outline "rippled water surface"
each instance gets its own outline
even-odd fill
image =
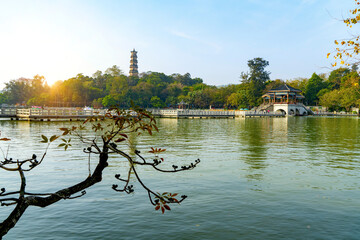
[[[358,118],[294,117],[287,118],[211,119],[159,119],[160,132],[152,136],[131,136],[131,145],[125,148],[138,149],[145,153],[151,146],[167,148],[164,168],[176,162],[180,165],[201,158],[200,166],[191,171],[174,174],[161,174],[148,169],[139,170],[144,180],[154,190],[161,192],[169,191],[189,195],[188,199],[163,215],[155,210],[148,200],[145,192],[135,183],[135,194],[127,195],[114,192],[110,186],[116,182],[115,173],[123,173],[128,164],[119,158],[111,158],[109,167],[105,170],[103,182],[89,189],[84,197],[71,200],[64,200],[44,209],[30,207],[13,230],[4,239],[189,239],[359,239],[360,233],[360,146],[359,137],[360,131]],[[77,145],[65,152],[55,148],[50,149],[45,162],[35,170],[27,174],[27,190],[33,192],[45,192],[54,191],[82,180],[87,176],[87,156],[80,152],[84,145]],[[46,122],[0,121],[1,135],[12,138],[8,154],[15,159],[29,157],[34,153],[40,155],[44,146],[39,143],[41,134],[52,135],[62,126],[70,126],[71,122]],[[16,190],[19,183],[17,173],[10,174],[1,170],[0,175],[0,187],[5,187],[9,190]],[[0,220],[4,220],[12,207],[0,207]],[[1,147],[6,155],[8,143],[1,143]]]

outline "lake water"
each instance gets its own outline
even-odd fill
[[[28,208],[16,227],[9,232],[4,239],[181,239],[360,239],[360,132],[359,119],[355,117],[292,117],[288,118],[208,119],[158,119],[160,132],[152,136],[131,137],[131,145],[124,148],[137,149],[145,153],[151,147],[166,148],[165,162],[159,166],[170,168],[176,161],[179,165],[201,159],[199,166],[191,171],[169,174],[158,173],[148,169],[139,170],[145,182],[154,190],[161,192],[169,191],[189,195],[180,206],[173,206],[171,211],[162,214],[149,203],[145,192],[135,183],[135,193],[130,195],[115,192],[111,188],[111,184],[118,183],[114,177],[115,173],[123,173],[128,164],[120,158],[111,158],[109,167],[105,169],[103,182],[87,190],[87,194],[81,198],[61,201],[44,209],[33,207]],[[44,192],[55,191],[84,179],[88,175],[87,158],[80,150],[85,146],[77,145],[67,151],[51,148],[42,166],[27,174],[27,192]],[[58,127],[67,126],[74,123],[62,122],[0,121],[1,136],[12,138],[8,154],[15,159],[29,157],[35,152],[39,157],[45,145],[39,143],[41,133],[49,136],[57,132]],[[0,186],[14,191],[18,185],[18,175],[0,171]],[[0,220],[4,219],[12,207],[0,207]],[[1,143],[1,148],[6,154],[8,143]]]

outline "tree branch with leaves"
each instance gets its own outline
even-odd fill
[[[170,170],[164,169],[159,166],[165,161],[161,155],[166,149],[156,148],[152,148],[146,153],[151,155],[150,160],[144,157],[139,150],[134,150],[134,155],[132,156],[127,152],[118,147],[119,144],[128,140],[129,134],[135,133],[140,134],[145,132],[152,135],[153,131],[158,131],[155,118],[148,112],[139,108],[134,108],[129,111],[112,108],[103,116],[98,116],[89,118],[79,125],[66,128],[60,128],[61,134],[49,137],[42,135],[42,143],[47,144],[44,152],[39,159],[34,153],[32,157],[24,160],[14,160],[6,155],[0,163],[0,170],[7,171],[18,172],[20,180],[20,186],[18,191],[7,191],[5,187],[0,186],[0,203],[2,207],[11,206],[15,206],[12,211],[0,225],[0,239],[15,225],[29,206],[46,207],[64,199],[72,199],[81,197],[86,194],[86,189],[95,184],[102,181],[102,175],[104,170],[108,165],[109,155],[116,155],[129,162],[129,167],[125,176],[118,174],[114,175],[118,184],[113,184],[112,189],[118,192],[124,192],[129,194],[135,191],[131,181],[130,175],[133,174],[144,190],[147,192],[150,203],[163,213],[167,210],[171,209],[169,205],[174,204],[179,204],[188,196],[168,192],[160,193],[149,188],[143,180],[138,170],[141,167],[150,167],[159,172],[166,173],[176,173],[193,169],[199,164],[200,160],[198,159],[188,165],[179,166],[173,165]],[[88,169],[89,173],[84,180],[73,185],[51,193],[34,193],[27,190],[26,179],[26,173],[40,166],[44,160],[50,146],[57,141],[61,141],[57,146],[66,150],[73,145],[72,138],[77,138],[88,147],[83,149],[84,154],[88,155]],[[93,171],[91,171],[90,164],[90,157],[95,155],[98,161]],[[10,141],[10,138],[0,138],[0,141]],[[89,136],[89,128],[93,134]]]
[[[335,61],[331,66],[336,67],[339,61],[340,65],[350,66],[351,63],[358,63],[360,59],[358,56],[360,52],[360,35],[356,33],[355,34],[349,33],[352,35],[348,38],[339,40],[335,40],[334,42],[337,46],[333,52],[327,54],[327,59],[332,55]],[[360,20],[360,0],[354,0],[356,7],[350,11],[350,16],[342,20],[348,28],[352,29],[354,25],[358,24]]]

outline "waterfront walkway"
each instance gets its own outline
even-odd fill
[[[47,108],[43,109],[25,108],[2,108],[0,111],[0,118],[9,118],[12,120],[27,120],[48,121],[57,119],[78,120],[89,117],[104,116],[107,110],[105,109],[99,109],[83,110],[75,108]],[[201,110],[179,109],[148,109],[155,117],[174,118],[224,118],[247,117],[284,117],[284,113],[262,112],[251,111],[219,110]]]
[[[12,120],[26,120],[49,121],[57,119],[64,119],[72,121],[84,119],[90,117],[104,116],[108,109],[87,109],[87,110],[75,108],[47,108],[43,109],[25,108],[2,108],[0,111],[0,118],[8,118]],[[283,117],[287,116],[283,112],[253,111],[227,110],[203,110],[181,109],[148,109],[155,117],[172,118],[234,118],[239,117],[243,118],[254,117]],[[313,116],[358,116],[357,114],[322,112],[315,112]]]
[[[149,110],[153,115],[157,117],[174,118],[235,118],[235,111],[214,110],[204,110],[174,109],[149,109]]]
[[[164,109],[166,110],[156,109],[150,109],[153,115],[158,117],[177,118],[224,118],[247,117],[284,117],[285,115],[279,111],[279,113],[269,112],[261,111],[263,112],[250,111],[228,110],[229,111],[223,110],[205,110],[175,109],[170,110]]]
[[[357,116],[359,115],[355,113],[339,112],[314,112],[313,115],[316,116]]]
[[[103,109],[99,110],[99,109],[84,110],[73,108],[50,108],[44,109],[22,108],[2,108],[0,111],[0,118],[9,118],[12,120],[37,120],[42,121],[46,120],[49,121],[55,119],[60,119],[77,120],[84,119],[89,117],[98,116],[104,116],[107,110]]]

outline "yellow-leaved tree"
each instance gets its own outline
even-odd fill
[[[360,51],[360,41],[359,43],[360,36],[357,34],[353,34],[350,38],[346,39],[338,40],[333,41],[337,46],[334,52],[327,54],[328,59],[332,55],[336,61],[332,65],[334,68],[339,63],[342,65],[350,66],[350,63],[352,63],[360,61],[359,55]],[[355,9],[350,10],[350,16],[342,21],[348,26],[347,27],[351,28],[360,21],[360,0],[354,0],[356,5]]]

